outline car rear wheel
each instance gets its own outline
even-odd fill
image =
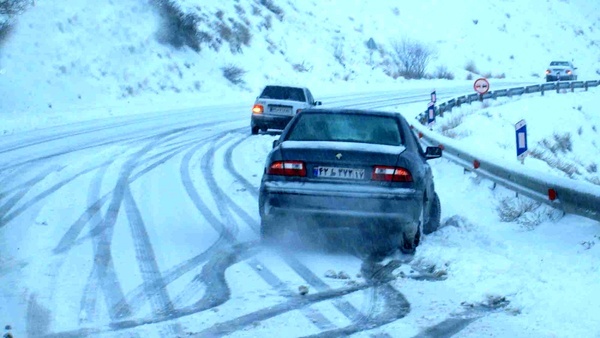
[[[424,224],[422,229],[424,234],[428,234],[432,233],[438,229],[440,225],[441,215],[441,205],[438,194],[434,192],[434,196],[431,207],[428,221]]]
[[[424,220],[425,206],[423,206],[421,212],[418,223],[417,230],[414,234],[406,232],[403,232],[400,241],[399,249],[402,253],[407,254],[415,254],[416,248],[420,243],[421,237],[421,233],[423,228]]]
[[[257,126],[252,126],[251,131],[252,135],[257,135],[259,131],[259,127]]]

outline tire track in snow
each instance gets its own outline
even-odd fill
[[[5,226],[25,211],[42,200],[54,193],[64,186],[78,178],[103,166],[106,162],[101,164],[94,166],[79,172],[66,179],[60,181],[32,198],[19,207],[14,209],[13,211],[7,214],[0,218],[0,229]]]
[[[213,255],[217,253],[219,248],[223,247],[226,243],[230,243],[232,239],[231,234],[221,222],[215,217],[199,195],[193,184],[190,172],[190,162],[192,158],[201,148],[219,136],[217,135],[194,141],[194,146],[185,153],[180,164],[180,173],[181,181],[186,192],[195,207],[219,235],[219,239],[205,251],[172,268],[167,270],[163,275],[163,279],[165,287],[171,283],[209,259]],[[142,284],[129,292],[123,304],[129,303],[133,312],[137,313],[146,300],[145,296],[145,292],[161,292],[152,286],[145,289]],[[172,299],[175,307],[185,299],[181,296]],[[194,294],[197,292],[190,288],[189,292]]]
[[[169,314],[173,312],[174,308],[168,293],[158,265],[154,251],[140,212],[128,185],[125,192],[124,205],[129,223],[136,253],[136,258],[142,277],[145,290],[146,296],[150,303],[153,314]],[[163,332],[168,335],[181,334],[182,330],[179,324],[173,324],[168,327],[168,332]]]
[[[188,194],[198,209],[218,233],[226,235],[220,237],[225,243],[211,247],[211,249],[216,249],[225,245],[231,245],[235,240],[231,230],[227,228],[225,224],[236,224],[225,205],[232,207],[248,224],[252,225],[255,232],[260,231],[255,221],[230,199],[220,188],[214,177],[212,170],[211,164],[216,151],[226,141],[226,139],[218,143],[217,138],[222,137],[227,137],[231,133],[227,132],[217,137],[212,141],[212,145],[201,159],[201,170],[209,188],[214,194],[216,203],[220,209],[220,215],[227,221],[223,222],[216,218],[199,196],[196,189],[194,189],[189,170],[189,165],[192,155],[205,145],[199,145],[186,154],[181,166],[181,175]],[[201,287],[207,282],[212,283],[212,281],[205,281],[197,275],[185,288],[176,299],[175,304],[180,304],[199,293]],[[276,290],[281,290],[284,283],[266,268],[257,269],[256,266],[264,266],[255,260],[248,264],[269,284]],[[304,311],[312,322],[321,329],[330,329],[334,326],[321,314],[315,310]],[[226,287],[226,280],[221,281]]]
[[[89,232],[88,237],[82,238],[78,241],[77,239],[85,226],[96,213],[99,213],[104,204],[109,201],[111,194],[107,192],[106,194],[94,200],[88,198],[88,207],[82,214],[75,223],[72,224],[53,251],[55,254],[67,252],[74,246],[92,237],[97,236],[102,230],[98,227],[94,226]],[[182,145],[172,149],[168,150],[155,155],[148,159],[147,162],[156,159],[156,161],[152,163],[134,175],[132,177],[129,181],[130,184],[136,181],[147,173],[158,167],[178,154],[187,145]],[[194,143],[197,141],[190,141],[189,144]]]
[[[102,220],[97,227],[101,233],[97,236],[92,237],[94,254],[93,265],[92,269],[85,287],[86,292],[93,295],[99,286],[103,293],[106,306],[111,322],[124,318],[130,317],[132,314],[131,310],[125,302],[125,297],[121,286],[116,275],[111,250],[112,236],[115,224],[131,180],[131,176],[138,163],[140,157],[162,142],[177,136],[177,133],[169,133],[160,134],[139,150],[130,155],[121,168],[116,184],[112,191],[109,206]],[[90,297],[86,307],[93,308],[96,297]]]

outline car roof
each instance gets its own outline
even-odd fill
[[[385,111],[369,110],[360,109],[342,108],[327,108],[325,109],[321,108],[318,109],[306,109],[301,111],[300,114],[311,114],[315,113],[328,114],[352,114],[367,115],[378,116],[397,117],[402,116],[396,112]]]
[[[306,89],[308,88],[300,86],[286,85],[266,85],[263,89],[268,87],[272,87],[289,88]]]

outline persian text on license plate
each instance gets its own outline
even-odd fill
[[[363,169],[348,168],[330,167],[326,167],[321,166],[321,167],[313,167],[313,173],[315,177],[339,178],[350,179],[358,179],[356,180],[364,179],[365,175],[365,170]]]
[[[292,113],[292,109],[287,107],[271,107],[270,111],[271,113],[280,114],[290,114]]]

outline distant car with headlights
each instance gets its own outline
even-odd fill
[[[346,109],[304,109],[294,117],[274,145],[267,157],[259,191],[259,212],[261,220],[261,233],[263,240],[274,241],[288,230],[302,233],[326,230],[353,231],[375,245],[368,249],[381,253],[387,253],[398,248],[407,253],[413,253],[421,238],[421,232],[427,234],[436,230],[440,222],[440,201],[434,187],[433,175],[427,160],[442,157],[442,148],[428,146],[424,152],[406,120],[399,113]]]
[[[276,129],[283,130],[292,118],[299,112],[304,109],[312,108],[323,103],[320,101],[315,101],[312,94],[308,88],[287,86],[267,85],[257,98],[252,108],[251,123],[251,134],[258,134],[259,130],[265,132],[269,129]]]
[[[572,81],[577,80],[577,68],[571,62],[567,61],[552,61],[546,71],[546,82],[557,81]]]

